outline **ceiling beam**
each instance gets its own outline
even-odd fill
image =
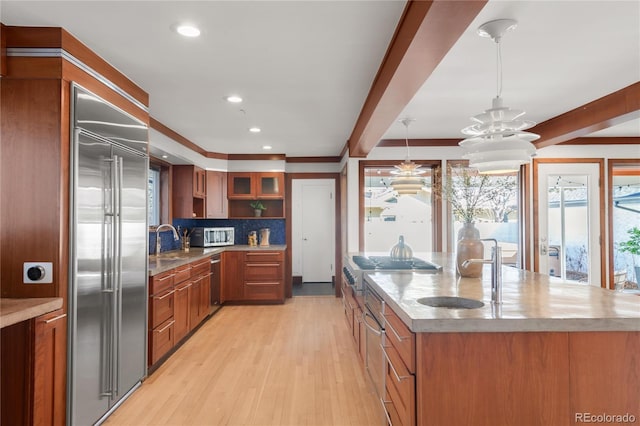
[[[582,137],[563,142],[560,144],[565,145],[605,145],[612,144],[623,145],[636,144],[640,145],[640,137]]]
[[[585,136],[594,132],[620,124],[640,117],[640,81],[629,86],[567,112],[552,118],[533,127],[529,131],[540,135],[542,137],[533,144],[538,148],[554,145]]]
[[[460,138],[454,139],[448,138],[450,139],[408,139],[408,143],[410,147],[422,147],[445,146],[457,146],[462,139]],[[403,139],[381,139],[377,145],[377,147],[405,147],[407,144],[407,140]]]
[[[349,139],[349,152],[351,157],[365,157],[375,146],[448,52],[486,4],[487,0],[455,1],[419,1],[409,0],[381,65]]]

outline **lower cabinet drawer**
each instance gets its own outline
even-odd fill
[[[283,284],[280,282],[245,282],[244,291],[245,300],[282,300],[284,297],[284,293]]]
[[[395,349],[400,356],[410,372],[415,374],[415,354],[416,348],[415,337],[415,333],[411,332],[407,326],[402,321],[391,309],[386,309],[384,318],[385,322],[386,336],[388,341]]]
[[[191,277],[194,277],[210,272],[211,266],[211,260],[210,258],[206,258],[206,259],[198,261],[198,263],[192,263],[191,266]]]
[[[277,252],[255,251],[247,251],[246,254],[246,262],[274,262],[279,263],[283,261],[284,257],[283,252]]]
[[[385,368],[386,374],[386,390],[387,396],[386,401],[392,403],[400,420],[401,425],[409,426],[416,424],[416,416],[415,407],[416,401],[415,376],[409,372],[397,351],[390,345],[384,346],[384,354],[386,358]]]
[[[248,281],[277,281],[283,279],[283,271],[281,263],[247,263],[245,265],[245,279]]]
[[[174,346],[174,320],[171,319],[150,331],[150,351],[149,355],[150,365],[154,364]]]
[[[169,319],[173,318],[174,310],[174,301],[175,289],[170,290],[165,292],[151,297],[150,304],[150,308],[151,312],[150,317],[150,329],[154,329],[158,327]]]
[[[392,401],[388,400],[383,401],[383,407],[389,423],[394,426],[399,426],[403,424],[401,421],[397,411]]]

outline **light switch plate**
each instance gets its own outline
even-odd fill
[[[38,284],[53,283],[53,267],[52,262],[25,262],[23,268],[23,283],[28,284]],[[28,273],[29,269],[33,267],[37,267],[39,266],[45,271],[41,279],[37,280],[33,280],[29,278]]]

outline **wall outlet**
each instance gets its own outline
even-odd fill
[[[23,268],[23,283],[28,284],[37,284],[52,283],[53,277],[53,267],[52,262],[25,262]]]

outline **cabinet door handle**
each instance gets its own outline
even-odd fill
[[[175,274],[170,274],[165,277],[161,278],[156,281],[161,282],[167,279],[171,278],[175,276]]]
[[[392,362],[388,356],[385,350],[385,347],[381,344],[380,346],[382,350],[383,354],[387,361],[398,382],[400,382],[406,379],[411,377],[410,375],[408,376],[400,376],[397,372]]]
[[[246,265],[249,267],[276,267],[280,266],[280,263],[247,263]]]
[[[175,290],[173,290],[164,295],[160,297],[156,297],[157,300],[162,300],[174,294]]]
[[[401,337],[399,334],[394,328],[389,321],[385,321],[385,322],[388,327],[393,333],[398,340],[401,341],[411,338],[409,337],[411,336]]]
[[[389,415],[386,408],[386,404],[393,404],[392,401],[387,401],[382,398],[380,398],[380,402],[382,403],[383,411],[386,417],[388,425],[393,426],[393,424]]]
[[[187,289],[192,286],[192,283],[191,283],[177,290],[180,292],[181,292]]]
[[[48,324],[54,322],[67,316],[67,314],[62,314],[55,317],[44,321],[45,324]]]
[[[161,329],[154,331],[159,334],[163,332],[168,328],[172,326],[175,322],[175,320],[172,320],[171,322]]]

